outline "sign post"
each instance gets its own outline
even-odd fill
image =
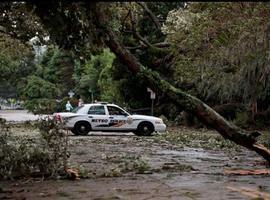
[[[152,117],[153,115],[154,109],[153,111],[154,107],[154,100],[156,96],[154,92],[149,88],[147,88],[147,91],[150,92],[151,104],[151,113]]]
[[[74,92],[70,90],[68,93],[69,97],[72,98],[73,97],[75,93]]]
[[[91,94],[91,103],[95,102],[94,101],[94,91],[90,89],[88,90]]]

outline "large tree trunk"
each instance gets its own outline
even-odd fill
[[[120,43],[116,35],[113,31],[108,24],[108,20],[106,16],[98,4],[92,8],[96,16],[96,25],[103,37],[106,44],[116,55],[122,63],[126,65],[131,72],[144,79],[148,83],[147,87],[151,87],[151,89],[158,93],[162,92],[167,94],[170,99],[176,104],[181,107],[185,110],[195,115],[200,121],[209,126],[217,130],[225,139],[229,139],[237,144],[247,148],[256,152],[269,162],[270,162],[270,151],[262,145],[256,142],[256,138],[259,134],[257,132],[249,133],[230,123],[226,120],[220,115],[207,105],[197,98],[186,93],[181,90],[176,88],[166,81],[161,79],[161,78],[157,73],[150,70],[141,65],[139,61]]]

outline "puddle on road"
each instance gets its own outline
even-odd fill
[[[216,161],[214,160],[221,161],[227,160],[229,159],[226,155],[221,152],[216,153],[216,152],[211,153],[208,151],[201,149],[196,149],[192,148],[184,147],[185,148],[180,150],[182,151],[172,150],[165,150],[157,151],[157,154],[160,155],[171,155],[174,157],[178,157],[187,161],[196,162],[200,162],[203,160],[209,160]]]
[[[197,170],[196,171],[184,172],[180,171],[176,172],[165,172],[153,175],[158,179],[164,181],[162,182],[172,188],[178,188],[181,190],[189,189],[201,194],[199,198],[194,199],[247,199],[246,197],[238,193],[226,189],[226,186],[243,186],[257,189],[262,187],[265,192],[270,192],[270,180],[269,176],[228,176],[223,174],[224,169],[228,168],[232,169],[235,168],[246,169],[251,168],[251,169],[263,167],[255,165],[262,160],[257,154],[248,150],[231,155],[223,151],[215,151],[185,147],[180,150],[172,150],[164,149],[156,151],[156,155],[163,161],[170,160],[179,163],[190,165]]]

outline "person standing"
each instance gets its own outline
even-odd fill
[[[70,101],[67,101],[66,106],[66,111],[70,112],[73,108],[71,104],[70,105]]]
[[[80,98],[78,102],[78,107],[83,106],[83,100]]]

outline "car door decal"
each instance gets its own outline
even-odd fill
[[[133,123],[133,119],[130,117],[128,117],[127,120],[127,122],[129,125]]]
[[[134,119],[130,118],[126,120],[113,120],[115,119],[110,120],[108,124],[102,124],[95,126],[98,127],[120,127],[128,123],[129,124],[130,124],[134,121],[143,120],[141,119]],[[106,119],[92,119],[92,122],[99,123],[106,123],[109,121]]]
[[[108,119],[93,119],[90,121],[94,123],[98,123],[101,124],[94,127],[108,127],[107,121],[108,123]]]
[[[141,120],[143,119],[135,119],[129,118],[126,120],[111,120],[109,123],[109,127],[118,127],[122,126],[126,124],[131,124],[135,121]]]
[[[109,125],[107,124],[102,124],[100,125],[95,126],[97,127],[109,127]]]
[[[92,122],[96,123],[100,123],[100,125],[95,126],[98,127],[119,127],[125,124],[126,124],[127,120],[110,120],[109,124],[107,124],[108,120],[106,119],[92,119]]]
[[[125,123],[126,125],[126,120],[111,120],[109,123],[109,127],[119,127],[124,125]]]
[[[99,123],[107,123],[109,121],[106,119],[92,119],[92,122]]]

